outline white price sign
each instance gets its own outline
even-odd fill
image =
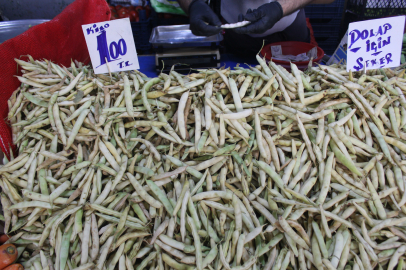
[[[351,70],[356,71],[383,68],[398,67],[400,63],[405,20],[405,16],[394,17],[386,18],[350,23],[348,31],[347,66],[347,71]]]
[[[129,18],[115,20],[83,25],[82,27],[95,74],[132,70],[139,69],[139,65],[134,41]]]

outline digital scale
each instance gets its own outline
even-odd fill
[[[153,29],[150,39],[150,43],[152,44],[156,51],[155,63],[157,72],[165,71],[169,71],[174,64],[176,71],[190,71],[190,69],[213,68],[220,68],[220,58],[219,45],[223,38],[220,33],[216,35],[207,37],[193,35],[189,28],[189,25],[176,25],[174,26],[158,26]]]

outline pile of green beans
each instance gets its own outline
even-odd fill
[[[90,67],[74,61],[69,68],[44,60],[16,60],[22,71],[21,84],[8,101],[13,140],[19,151],[0,167],[1,202],[3,206],[5,229],[18,249],[19,261],[29,270],[114,270],[193,270],[208,270],[365,269],[405,269],[406,235],[406,77],[404,68],[348,72],[341,66],[311,66],[303,73],[292,62],[291,72],[272,62],[267,63],[257,55],[259,65],[247,68],[198,70],[186,76],[173,71],[151,79],[138,71],[96,75]]]

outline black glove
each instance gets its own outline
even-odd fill
[[[201,36],[209,36],[217,34],[221,32],[221,22],[217,16],[212,10],[204,1],[200,0],[194,0],[189,6],[190,29],[194,35]]]
[[[282,7],[280,3],[275,1],[270,3],[265,4],[252,11],[249,9],[246,15],[240,14],[239,17],[239,21],[247,20],[252,22],[244,27],[232,29],[239,34],[261,34],[270,29],[283,17],[283,11]]]

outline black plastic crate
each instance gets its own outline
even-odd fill
[[[189,17],[180,15],[164,14],[160,13],[155,15],[152,21],[152,26],[154,27],[158,26],[177,25],[189,24]],[[169,15],[171,18],[165,17]]]
[[[337,37],[315,37],[319,47],[322,48],[326,55],[332,55],[336,49],[340,41],[341,40]]]
[[[347,5],[347,11],[353,13],[357,15],[359,21],[363,20],[401,15],[406,15],[406,0],[348,0]]]
[[[314,19],[309,19],[312,26],[315,39],[319,46],[324,50],[326,54],[332,54],[335,50],[339,43],[341,35],[340,33],[341,23],[341,18],[312,18]],[[328,43],[326,44],[325,40],[328,40]]]
[[[311,22],[312,20],[313,19],[339,19],[341,20],[343,13],[345,4],[345,0],[337,0],[332,3],[333,4],[325,5],[309,5],[305,7],[306,18],[310,18]]]
[[[143,10],[139,12],[139,18],[140,18],[139,22],[131,22],[131,26],[133,34],[134,40],[138,54],[146,54],[150,52],[151,48],[151,43],[150,45],[149,40],[152,30],[152,25],[151,20],[150,18],[146,19],[146,12]]]
[[[314,35],[315,37],[320,36],[338,36],[341,24],[341,20],[335,19],[336,20],[331,20],[328,22],[321,23],[317,23],[311,22],[312,27],[314,32]]]
[[[373,19],[396,16],[401,15],[406,15],[406,0],[348,0],[346,9],[340,33],[342,37],[346,32],[350,23],[355,22]]]
[[[332,54],[335,50],[339,43],[340,39],[340,34],[341,20],[342,20],[345,8],[345,0],[335,0],[332,4],[326,5],[309,5],[305,7],[305,13],[311,24],[313,29],[315,39],[319,46],[324,50],[326,54]]]
[[[324,50],[326,54],[332,54],[335,50],[339,43],[340,39],[340,33],[341,19],[333,19],[329,20],[325,19],[314,19],[311,23],[313,30],[315,39],[319,46]]]
[[[340,32],[341,20],[336,19],[326,23],[312,23],[313,30],[315,39],[319,46],[324,50],[326,54],[331,55],[335,50],[339,43],[341,39]]]

